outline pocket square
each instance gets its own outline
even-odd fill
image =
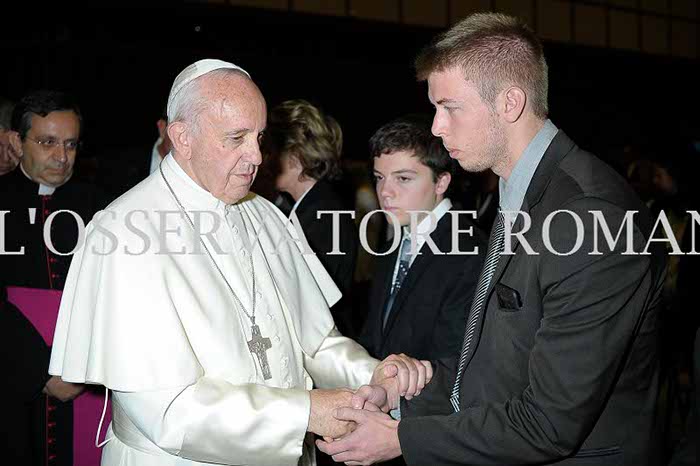
[[[518,291],[505,285],[498,283],[495,287],[499,305],[500,308],[507,311],[517,311],[522,309],[522,301]]]

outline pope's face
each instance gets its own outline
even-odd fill
[[[190,141],[192,154],[191,163],[192,171],[196,182],[218,199],[228,204],[233,204],[247,195],[254,180],[262,160],[260,149],[260,140],[266,124],[266,105],[262,95],[255,84],[248,79],[240,76],[227,77],[209,81],[202,85],[201,97],[211,103],[198,114],[197,124],[190,129],[191,133]]]
[[[464,169],[471,172],[480,172],[490,168],[498,168],[506,156],[506,147],[504,131],[491,107],[482,100],[474,83],[466,80],[460,67],[454,67],[441,71],[431,73],[428,78],[429,98],[436,109],[432,127],[433,134],[441,138],[451,157],[457,160]]]
[[[50,113],[45,117],[34,114],[31,118],[31,126],[21,144],[21,162],[22,166],[29,176],[36,182],[55,187],[61,186],[68,180],[72,173],[75,161],[80,132],[80,121],[78,115],[72,111],[55,111]]]

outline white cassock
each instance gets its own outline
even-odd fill
[[[201,233],[217,230],[203,238],[239,299],[250,313],[252,281],[246,238],[253,246],[253,267],[257,289],[255,317],[263,336],[271,339],[271,348],[266,351],[272,377],[265,381],[258,359],[250,353],[247,343],[251,338],[251,322],[236,304],[228,287],[195,236],[158,171],[111,204],[106,211],[96,216],[86,227],[85,246],[75,255],[69,272],[57,323],[49,372],[71,382],[101,384],[112,390],[113,415],[102,457],[102,465],[193,465],[201,462],[243,465],[292,465],[313,463],[313,456],[304,445],[310,412],[310,390],[314,384],[319,388],[356,387],[368,382],[378,362],[356,343],[338,334],[328,309],[341,294],[315,256],[302,254],[285,217],[269,202],[253,194],[229,207],[195,184],[170,155],[164,159],[162,171]]]

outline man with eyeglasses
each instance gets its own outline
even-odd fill
[[[82,392],[84,386],[62,382],[61,378],[48,376],[49,343],[41,330],[45,325],[54,326],[57,310],[43,304],[46,295],[63,290],[66,275],[79,234],[79,221],[64,209],[73,212],[86,224],[97,208],[97,197],[93,187],[71,180],[81,134],[81,113],[73,99],[62,92],[39,91],[28,94],[19,101],[12,112],[10,143],[20,162],[17,168],[0,178],[0,313],[0,342],[0,361],[10,386],[10,397],[4,399],[0,428],[3,432],[0,448],[10,456],[9,464],[33,465],[37,464],[72,465],[72,399]],[[42,313],[39,321],[31,314],[37,305]],[[28,296],[34,297],[29,301],[20,301]]]

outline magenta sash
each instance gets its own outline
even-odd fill
[[[96,466],[100,464],[101,452],[95,445],[95,438],[104,402],[104,391],[85,391],[73,401],[73,466]],[[52,345],[62,292],[57,290],[16,287],[7,287],[8,300],[15,305],[37,330],[48,346]],[[109,425],[111,418],[111,406],[108,406],[105,425]]]

